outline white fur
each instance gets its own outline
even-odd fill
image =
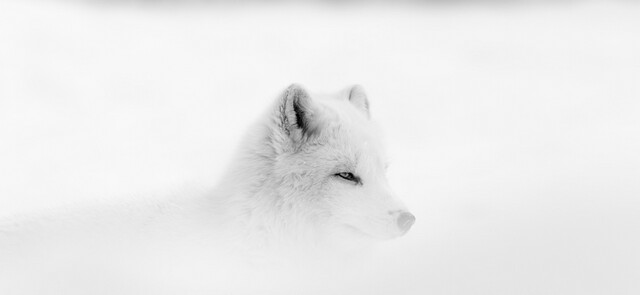
[[[379,130],[368,114],[368,102],[361,87],[357,86],[334,97],[308,97],[307,106],[311,116],[309,124],[315,133],[311,139],[300,143],[300,134],[286,133],[279,119],[282,112],[286,112],[286,94],[293,88],[303,91],[299,86],[293,85],[249,132],[229,170],[216,191],[215,207],[223,209],[221,219],[239,225],[249,239],[262,239],[261,244],[271,244],[279,241],[320,245],[344,245],[345,239],[366,243],[376,240],[394,238],[404,233],[397,227],[395,213],[406,209],[390,190],[385,174],[387,162]],[[361,178],[362,185],[353,184],[334,175],[343,171],[353,172]],[[353,98],[354,90],[358,94]]]
[[[195,264],[219,266],[229,252],[238,252],[253,261],[267,252],[302,257],[313,253],[341,251],[348,254],[366,247],[376,241],[398,237],[404,233],[397,225],[398,212],[406,210],[390,189],[385,176],[387,162],[379,131],[369,114],[369,102],[361,87],[353,87],[333,97],[312,96],[299,86],[292,85],[248,132],[227,172],[215,189],[186,196],[177,195],[163,202],[153,200],[135,206],[133,201],[127,205],[81,211],[49,218],[41,218],[8,226],[0,226],[0,253],[12,253],[9,258],[0,256],[0,263],[5,265],[16,260],[15,250],[28,251],[40,247],[45,250],[35,255],[28,253],[28,263],[17,263],[30,275],[43,265],[71,265],[74,270],[83,268],[74,264],[107,265],[115,261],[122,265],[149,265],[156,271],[163,268],[171,278],[178,264],[188,272]],[[335,175],[341,172],[350,172],[360,177],[358,184]],[[8,241],[7,237],[23,237],[32,244],[27,247]],[[219,280],[230,270],[226,267],[219,267],[213,272]],[[18,273],[8,268],[0,276]],[[109,252],[127,256],[106,254],[105,248],[116,249]],[[62,255],[53,257],[54,249],[61,250]],[[103,272],[91,277],[103,277]],[[162,257],[164,264],[158,262],[158,257]]]
[[[180,231],[196,224],[232,232],[235,236],[262,244],[271,244],[277,241],[295,242],[299,241],[328,242],[335,236],[356,238],[360,240],[377,240],[393,238],[404,233],[397,228],[395,212],[406,210],[403,204],[395,197],[386,180],[385,171],[388,164],[378,127],[369,117],[369,102],[361,86],[354,86],[333,96],[312,96],[299,86],[293,84],[249,130],[227,172],[214,190],[188,196],[175,196],[165,203],[150,200],[146,205],[135,206],[133,201],[123,207],[111,207],[107,210],[89,210],[82,214],[67,214],[60,218],[39,219],[31,223],[43,227],[78,227],[90,232],[96,230],[92,227],[142,232],[158,224]],[[291,98],[292,93],[300,95],[308,116],[308,128],[314,133],[306,140],[297,126]],[[361,178],[362,184],[358,186],[334,175],[340,172],[352,172]]]

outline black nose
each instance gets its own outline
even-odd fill
[[[415,222],[415,216],[412,214],[408,212],[402,212],[399,216],[397,220],[398,227],[402,230],[402,231],[407,232]]]

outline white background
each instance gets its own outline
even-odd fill
[[[381,269],[373,269],[371,281],[355,288],[362,294],[636,294],[640,291],[640,6],[625,2],[529,3],[500,5],[495,3],[439,4],[264,4],[250,2],[234,5],[156,5],[123,1],[118,4],[66,1],[4,1],[0,3],[0,216],[25,214],[98,201],[165,193],[215,184],[244,131],[285,87],[297,81],[313,92],[336,92],[354,83],[362,84],[369,93],[373,117],[384,127],[392,164],[388,174],[394,188],[418,218],[409,235],[382,246],[389,258]]]

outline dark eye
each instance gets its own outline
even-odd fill
[[[349,172],[342,172],[340,173],[334,174],[345,180],[357,183],[361,182],[360,181],[359,177],[355,176],[353,173]]]

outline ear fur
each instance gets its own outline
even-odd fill
[[[289,138],[295,142],[301,142],[314,135],[318,131],[313,121],[314,117],[314,112],[313,103],[307,91],[298,84],[291,84],[285,91],[279,102],[278,114],[279,116],[279,124],[281,129]]]
[[[352,104],[365,113],[367,117],[370,117],[369,106],[369,102],[366,94],[363,87],[359,85],[353,85],[349,91],[349,95],[348,99]]]

